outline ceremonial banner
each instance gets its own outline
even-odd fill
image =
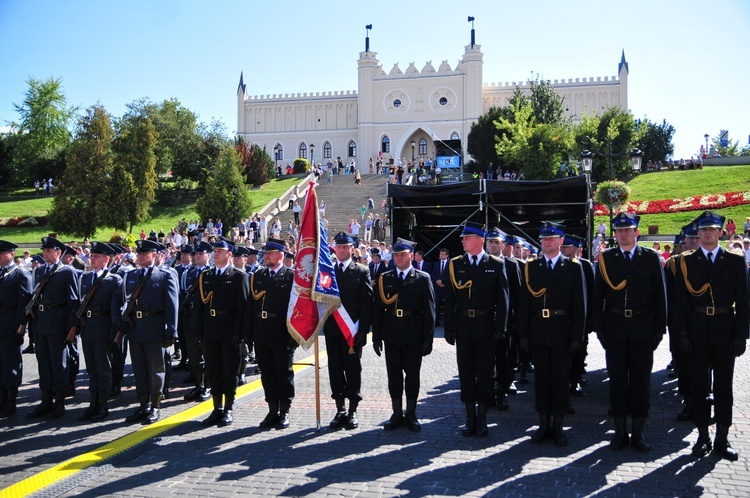
[[[289,333],[304,349],[308,349],[315,341],[328,316],[341,306],[340,296],[333,267],[325,229],[320,222],[317,196],[314,182],[310,182],[301,222],[295,265],[295,276],[288,310],[287,321]]]

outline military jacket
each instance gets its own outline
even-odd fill
[[[219,270],[215,267],[210,270],[200,274],[197,294],[199,299],[198,320],[196,330],[197,335],[207,340],[220,340],[224,341],[243,337],[245,313],[249,291],[248,275],[229,264],[220,276],[216,275]]]
[[[383,340],[387,343],[400,345],[418,343],[432,343],[435,323],[435,295],[429,274],[411,267],[402,285],[397,270],[386,271],[379,276],[374,290],[375,300],[373,315],[373,341]]]
[[[293,340],[287,329],[286,321],[295,271],[282,265],[275,275],[271,278],[269,268],[264,266],[250,275],[250,295],[246,313],[245,324],[246,336],[250,341],[260,343],[286,343]]]
[[[23,321],[25,308],[30,300],[32,291],[32,280],[31,273],[12,263],[5,269],[0,268],[0,337],[11,337],[11,334],[17,333],[19,327]]]
[[[360,347],[365,345],[372,321],[373,293],[369,270],[366,266],[352,262],[342,271],[335,264],[335,272],[342,304],[354,323],[359,322],[354,346]],[[324,334],[343,334],[333,316],[325,321]]]
[[[115,333],[113,325],[121,317],[122,299],[119,290],[122,284],[122,279],[119,275],[108,272],[104,277],[99,277],[101,280],[87,306],[86,311],[82,317],[82,324],[79,330],[83,342],[108,341],[114,339]],[[80,278],[80,301],[83,302],[94,284],[95,272],[83,272]]]
[[[34,311],[35,317],[32,322],[34,334],[44,335],[55,334],[67,334],[70,328],[76,324],[77,320],[75,316],[79,302],[79,290],[76,272],[73,268],[57,263],[58,268],[50,278],[36,303]],[[45,264],[35,268],[34,275],[35,289],[44,279],[44,272]]]
[[[133,308],[130,318],[135,325],[127,331],[127,338],[132,341],[149,342],[162,342],[166,340],[174,340],[177,335],[179,288],[176,274],[173,270],[154,267],[150,277],[145,283]],[[124,276],[120,290],[121,296],[125,299],[130,298],[137,286],[141,278],[140,270],[128,271]]]

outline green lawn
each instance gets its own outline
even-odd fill
[[[676,171],[664,171],[656,173],[640,174],[628,182],[632,190],[631,199],[636,200],[658,200],[684,197],[707,194],[715,194],[733,191],[745,191],[750,190],[750,166],[715,166],[698,170]]]
[[[20,189],[15,191],[5,192],[0,197],[0,218],[28,216],[45,216],[52,203],[52,197],[35,197],[32,189]],[[142,228],[147,234],[152,228],[158,232],[161,229],[168,230],[176,226],[179,220],[183,218],[187,220],[199,219],[193,203],[187,203],[174,206],[153,206],[150,220],[134,226],[133,233],[138,234]],[[258,189],[251,189],[254,211],[263,208],[267,203],[283,194],[287,190],[301,181],[299,177],[277,180],[275,179]],[[0,238],[10,240],[17,243],[35,243],[52,231],[50,226],[43,227],[12,228],[0,227]],[[97,231],[92,240],[107,240],[114,233],[114,229],[106,229],[102,228]],[[58,232],[59,237],[66,242],[74,239],[70,236],[66,236],[64,232]],[[254,213],[247,213],[248,216]]]

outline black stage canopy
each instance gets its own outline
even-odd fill
[[[538,230],[543,220],[563,223],[566,227],[566,233],[589,237],[587,218],[589,211],[589,190],[585,175],[557,180],[536,181],[477,180],[448,185],[420,186],[388,185],[387,195],[392,198],[392,238],[402,237],[418,242],[417,249],[424,250],[428,260],[437,260],[439,248],[446,247],[453,256],[462,252],[460,240],[461,225],[467,220],[485,224],[488,228],[497,227],[509,234],[519,236],[538,246]]]

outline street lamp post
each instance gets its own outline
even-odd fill
[[[412,140],[411,143],[412,160],[412,164],[414,163],[415,159],[415,146],[416,144],[414,140]]]
[[[612,153],[612,142],[608,139],[608,153],[602,153],[596,150],[584,150],[581,154],[582,167],[585,173],[591,174],[593,167],[593,156],[607,158],[609,162],[609,179],[611,182],[614,178],[613,171],[613,164],[612,159],[621,157],[629,151],[624,151],[617,153]],[[632,171],[637,172],[641,170],[641,164],[643,153],[638,149],[634,149],[629,152]],[[613,205],[608,205],[609,217],[609,223],[610,245],[612,244],[613,238],[613,215],[612,211]],[[591,145],[590,139],[588,144]]]
[[[310,165],[311,163],[311,169],[314,168],[314,151],[315,145],[311,143],[309,147],[310,148],[311,158]]]
[[[705,157],[708,157],[709,153],[709,134],[706,133],[704,136],[705,142],[705,153],[704,151]]]
[[[279,154],[279,150],[280,150],[278,146],[275,146],[274,149],[275,166],[278,176],[278,166]]]

